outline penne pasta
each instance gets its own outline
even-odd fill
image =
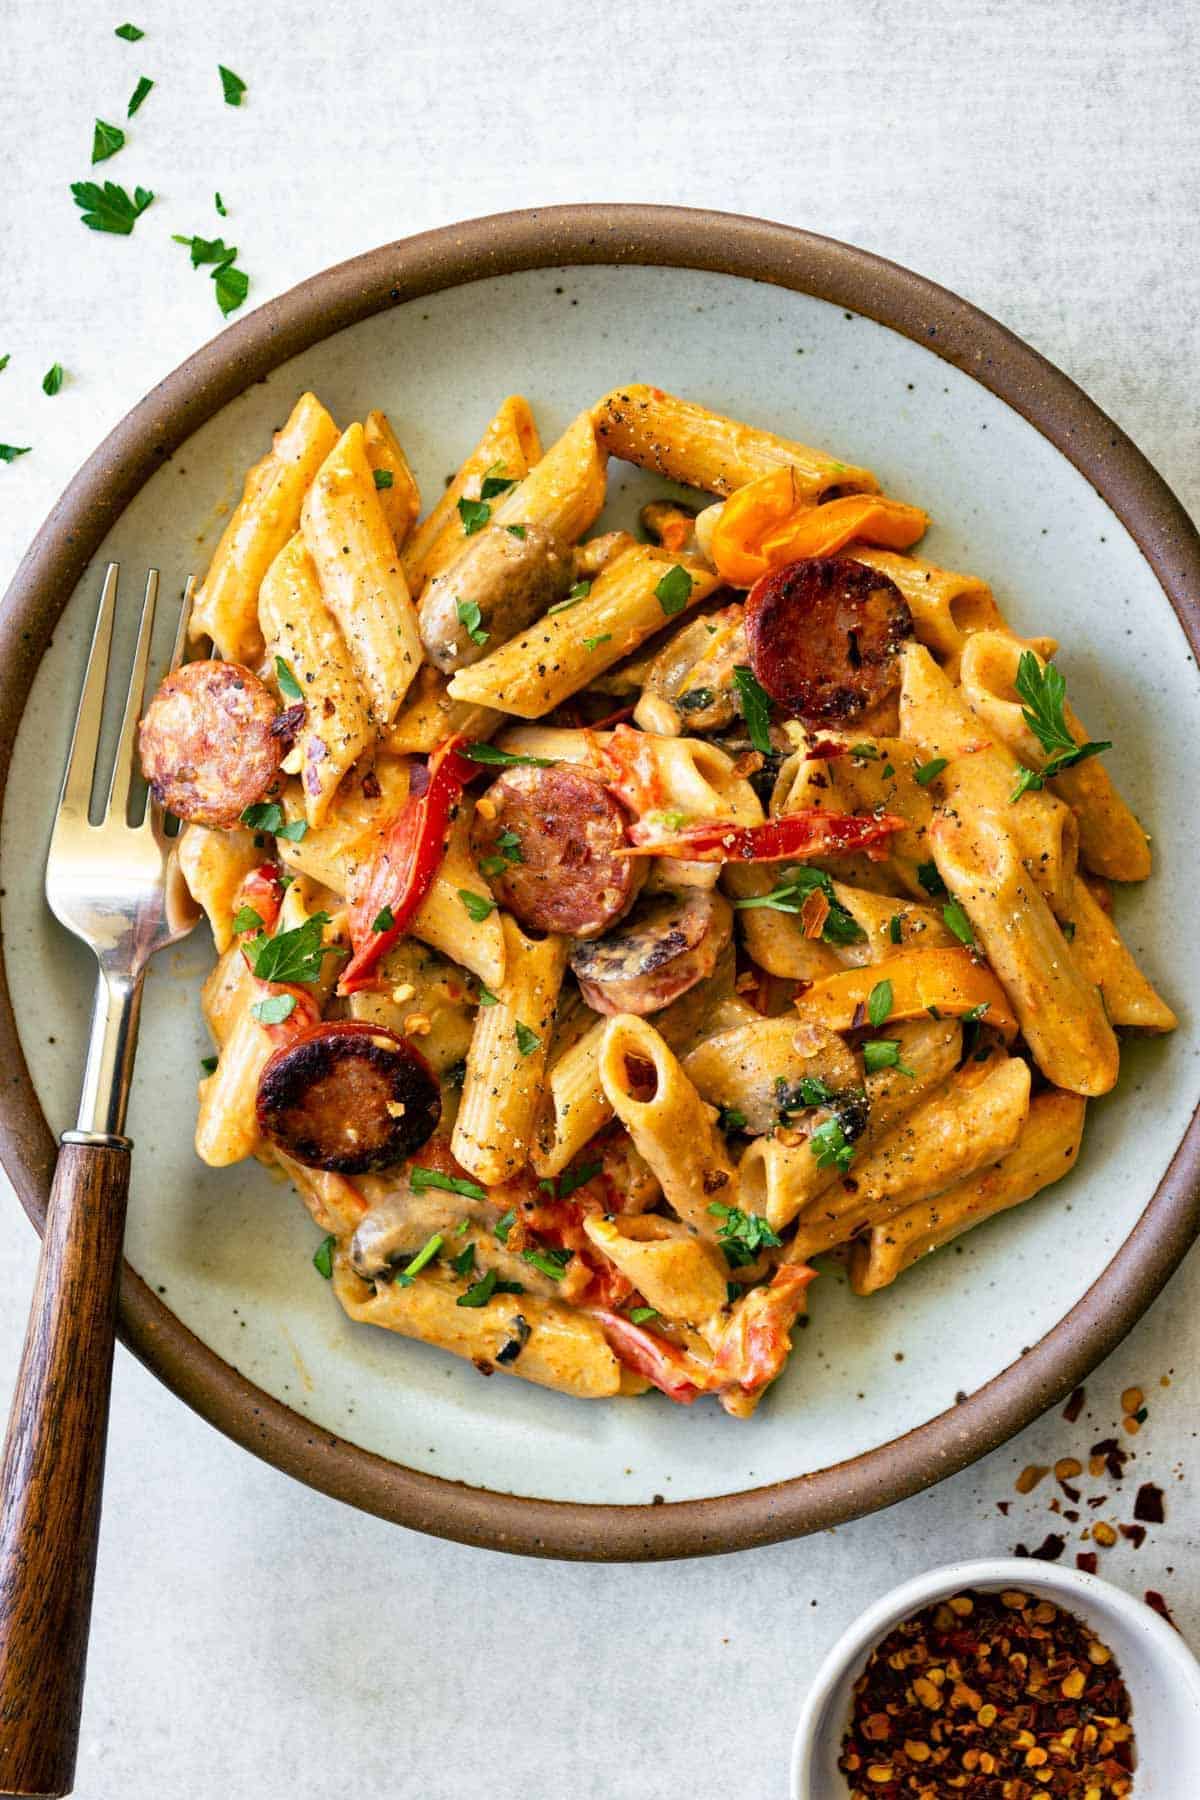
[[[411,592],[419,593],[424,584],[455,558],[463,546],[463,532],[457,504],[462,499],[479,500],[482,484],[490,469],[505,479],[519,480],[541,458],[541,445],[529,406],[521,396],[511,395],[503,402],[474,449],[457,471],[431,510],[406,541],[402,558],[405,576]]]
[[[381,506],[397,552],[401,552],[420,513],[420,497],[418,487],[400,443],[386,415],[382,411],[374,410],[368,413],[363,425],[363,439],[365,454],[373,475]]]
[[[188,890],[207,915],[218,954],[224,954],[233,940],[232,924],[238,892],[245,878],[263,861],[264,853],[254,844],[254,834],[244,826],[232,831],[221,831],[191,822],[183,827],[176,842],[176,859]]]

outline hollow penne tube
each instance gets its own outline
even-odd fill
[[[631,1283],[644,1300],[664,1318],[700,1328],[727,1306],[727,1267],[712,1246],[700,1239],[683,1224],[650,1213],[612,1219],[592,1215],[584,1219],[584,1229],[590,1241]]]
[[[323,462],[304,501],[301,518],[304,541],[314,562],[324,601],[339,626],[370,702],[374,727],[382,731],[392,723],[424,657],[416,613],[365,451],[362,425],[351,425]]]
[[[471,703],[452,701],[447,692],[449,677],[426,663],[419,671],[400,709],[382,741],[384,748],[398,754],[430,754],[450,737],[460,734],[475,741],[489,739],[503,720],[503,713]]]
[[[900,706],[901,734],[918,745],[923,759],[947,761],[930,786],[934,796],[948,808],[972,815],[986,811],[1002,817],[1020,855],[1043,894],[1055,907],[1064,904],[1070,893],[1078,856],[1078,827],[1073,813],[1062,801],[1045,791],[1028,791],[1015,804],[1012,799],[1020,774],[1020,765],[1005,745],[990,741],[960,695],[922,646],[909,644],[902,654],[903,669]]]
[[[259,619],[272,667],[278,657],[286,664],[303,694],[304,718],[295,738],[306,821],[313,826],[322,824],[343,777],[373,740],[366,694],[340,629],[324,603],[314,564],[301,536],[298,532],[271,563],[259,593]]]
[[[1179,1019],[1141,971],[1124,941],[1112,917],[1082,878],[1076,877],[1064,924],[1070,927],[1068,946],[1073,960],[1087,982],[1099,988],[1110,1025],[1152,1033],[1168,1032],[1176,1028]]]
[[[254,1017],[251,1008],[267,990],[252,976],[238,945],[231,945],[205,984],[201,1001],[220,1050],[216,1070],[199,1083],[199,1108],[195,1138],[196,1152],[209,1166],[225,1167],[255,1153],[261,1144],[256,1115],[258,1084],[264,1066],[278,1045],[270,1028]],[[287,887],[275,933],[294,929],[320,908],[318,891],[311,882],[300,878]],[[335,980],[339,958],[334,953],[325,957],[320,978],[303,986],[318,1008]],[[339,935],[335,926],[325,927],[325,943],[335,944]]]
[[[577,542],[597,519],[605,501],[607,452],[598,444],[590,416],[586,412],[578,416],[515,486],[496,501],[491,518],[499,526],[538,524],[569,544]]]
[[[709,1212],[710,1205],[737,1206],[737,1174],[716,1124],[716,1110],[703,1100],[660,1033],[647,1020],[624,1013],[607,1021],[600,1057],[600,1078],[609,1102],[660,1183],[667,1200],[679,1218],[701,1236],[711,1240],[717,1235],[716,1216]],[[649,1064],[653,1088],[645,1098],[642,1074]]]
[[[798,492],[815,503],[833,486],[844,492],[878,492],[878,483],[869,470],[849,465],[821,451],[750,426],[648,385],[632,384],[606,394],[592,410],[597,436],[610,453],[688,487],[723,496],[780,466],[794,470]]]
[[[975,933],[1010,1000],[1037,1064],[1052,1084],[1088,1096],[1108,1092],[1118,1079],[1119,1051],[1096,987],[1081,974],[1046,900],[1020,862],[1015,841],[994,816],[965,813],[937,817],[930,831],[935,860],[943,880],[964,908]]]
[[[476,975],[490,990],[499,991],[508,971],[504,925],[499,911],[493,911],[481,918],[471,916],[463,897],[467,893],[486,899],[490,893],[470,849],[471,824],[474,814],[474,802],[463,799],[452,827],[447,850],[428,893],[409,926],[411,934]]]
[[[849,812],[869,812],[880,807],[887,813],[908,820],[907,828],[889,838],[887,856],[879,865],[913,898],[926,899],[928,891],[918,873],[930,860],[927,837],[933,802],[929,784],[917,780],[924,759],[912,744],[898,738],[885,736],[863,740],[856,738],[849,754],[831,757],[826,764],[831,799],[827,803]],[[859,746],[872,755],[854,753]]]
[[[372,1285],[359,1278],[343,1252],[334,1261],[334,1291],[348,1316],[431,1344],[491,1371],[513,1374],[580,1399],[610,1398],[623,1391],[622,1370],[598,1323],[584,1311],[528,1294],[495,1296],[481,1307],[461,1308],[457,1301],[467,1289],[439,1266],[405,1286],[398,1282]]]
[[[468,1057],[461,1101],[450,1146],[460,1165],[487,1186],[494,1186],[516,1174],[528,1162],[543,1086],[549,1041],[566,962],[566,940],[552,935],[539,940],[529,939],[509,915],[502,914],[506,976],[493,1005],[479,1007]]]
[[[276,434],[270,451],[247,475],[242,497],[224,530],[205,577],[196,593],[189,629],[192,640],[208,635],[222,658],[256,666],[264,649],[258,616],[259,587],[271,563],[299,528],[303,500],[318,470],[337,440],[337,427],[315,396],[308,392],[300,398],[283,428]]]
[[[600,1060],[606,1021],[599,1019],[552,1061],[547,1072],[544,1101],[535,1131],[530,1159],[537,1176],[544,1178],[557,1176],[614,1115],[600,1078]]]
[[[1016,1142],[1030,1104],[1030,1070],[1024,1061],[999,1052],[984,1066],[969,1062],[910,1112],[864,1156],[854,1158],[852,1179],[836,1183],[798,1215],[788,1257],[804,1261],[851,1238],[866,1226],[873,1226],[912,1203],[938,1193],[1004,1155]]]
[[[855,542],[844,554],[887,575],[899,588],[909,606],[917,640],[931,650],[951,681],[958,681],[962,651],[972,635],[984,631],[998,631],[1050,657],[1058,646],[1054,638],[1015,639],[987,583],[976,577],[947,570],[899,553]]]
[[[381,506],[397,551],[402,550],[420,512],[419,490],[402,447],[385,413],[374,409],[366,415],[363,426],[364,450],[373,475]]]
[[[692,559],[673,557],[656,547],[639,545],[619,556],[599,573],[588,596],[559,614],[550,613],[481,661],[456,672],[448,687],[452,698],[493,707],[527,719],[538,719],[630,652],[662,626],[670,608],[693,607],[714,591],[718,580],[713,572]],[[682,591],[663,597],[657,591],[667,577]]]
[[[304,831],[299,837],[281,836],[275,841],[278,860],[291,872],[305,875],[344,897],[351,893],[359,869],[367,859],[383,820],[403,806],[408,794],[408,762],[403,759],[380,755],[372,767],[373,787],[379,792],[365,793],[361,782],[346,782],[339,788],[321,823]],[[305,798],[298,780],[289,782],[280,799],[287,822],[296,827],[306,818]]]
[[[176,841],[176,858],[189,892],[205,912],[211,925],[215,947],[220,955],[227,950],[233,939],[232,921],[238,892],[244,879],[263,862],[265,853],[255,846],[253,833],[242,826],[228,832],[190,822],[183,826]]]
[[[1034,1096],[1015,1145],[1003,1157],[936,1196],[920,1200],[869,1231],[852,1245],[849,1264],[850,1284],[856,1294],[869,1295],[891,1284],[901,1273],[922,1258],[995,1214],[1021,1204],[1069,1172],[1078,1156],[1087,1101],[1072,1093],[1051,1089]]]
[[[720,871],[720,885],[734,902],[736,922],[747,953],[757,966],[773,976],[811,983],[836,972],[843,964],[832,946],[820,939],[807,936],[801,917],[762,906],[745,906],[738,903],[763,899],[785,880],[777,866],[730,863]]]
[[[896,899],[835,880],[832,884],[836,901],[850,916],[862,935],[858,940],[836,943],[834,954],[843,965],[858,966],[875,963],[895,954],[898,948],[953,948],[958,940],[945,924],[940,909],[905,899]]]
[[[797,1086],[805,1078],[819,1080],[836,1093],[861,1083],[862,1073],[857,1059],[838,1034],[800,1024],[793,1013],[773,1018],[762,1018],[708,1035],[683,1058],[683,1070],[708,1103],[741,1116],[740,1128],[756,1135],[768,1132],[781,1122],[781,1104],[794,1099]]]
[[[418,594],[425,582],[458,555],[463,545],[463,525],[457,509],[459,499],[479,499],[482,483],[490,469],[507,479],[520,480],[541,457],[540,439],[527,401],[517,394],[507,397],[487,425],[480,440],[423,521],[412,532],[403,550],[403,568],[411,591]]]
[[[1125,881],[1145,880],[1151,872],[1151,853],[1144,829],[1118,791],[1101,757],[1094,755],[1050,778],[1049,789],[1070,806],[1078,822],[1080,858],[1086,868],[1107,879]],[[1006,746],[1023,765],[1041,771],[1049,755],[1027,723],[1014,683],[1025,647],[1009,636],[991,630],[974,635],[963,651],[960,688],[965,702],[989,735]],[[1089,735],[1068,702],[1063,704],[1063,719],[1076,744],[1089,742]]]
[[[928,1020],[889,1028],[889,1036],[899,1042],[898,1065],[867,1074],[863,1084],[866,1100],[865,1125],[855,1141],[856,1155],[864,1155],[909,1111],[950,1076],[962,1052],[962,1031],[956,1022]],[[807,1136],[798,1131],[757,1139],[747,1147],[739,1164],[739,1179],[744,1209],[762,1214],[777,1232],[834,1185],[840,1173],[834,1163],[820,1163],[810,1144],[811,1133],[837,1114],[829,1107],[814,1110]]]

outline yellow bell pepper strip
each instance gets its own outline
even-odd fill
[[[987,966],[975,960],[966,948],[910,949],[874,964],[846,969],[817,981],[794,1003],[802,1020],[840,1032],[866,1025],[869,997],[885,983],[890,984],[891,996],[886,1019],[871,1019],[872,1024],[918,1019],[928,1015],[952,1018],[972,1014],[1011,1042],[1018,1030],[1017,1021],[1001,984]]]
[[[812,505],[800,495],[793,470],[784,466],[739,488],[726,502],[712,532],[710,553],[721,578],[734,585],[748,587],[772,569],[803,558],[835,554],[857,538],[896,551],[912,547],[928,527],[928,516],[923,510],[880,495],[853,494]]]

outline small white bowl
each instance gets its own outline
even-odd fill
[[[1133,1800],[1196,1800],[1200,1795],[1200,1666],[1180,1636],[1150,1607],[1097,1577],[1032,1559],[1012,1558],[948,1564],[892,1589],[851,1624],[822,1664],[808,1694],[795,1735],[791,1773],[791,1800],[845,1800],[851,1790],[837,1766],[842,1737],[849,1721],[852,1687],[874,1645],[895,1625],[930,1603],[970,1588],[980,1590],[1019,1589],[1051,1600],[1078,1615],[1112,1649],[1131,1697],[1137,1756]]]

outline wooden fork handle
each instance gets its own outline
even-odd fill
[[[99,1526],[116,1311],[130,1167],[128,1144],[63,1142],[59,1155],[47,1212],[39,1269],[0,1469],[0,1794],[60,1797],[73,1786]]]

